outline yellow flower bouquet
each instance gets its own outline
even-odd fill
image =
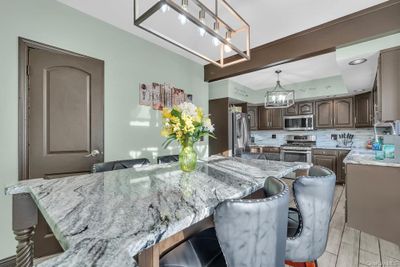
[[[185,102],[177,106],[175,106],[171,109],[165,107],[162,112],[163,124],[161,135],[167,138],[163,145],[165,149],[172,142],[176,140],[182,147],[179,156],[179,163],[182,170],[189,172],[195,169],[197,162],[197,154],[192,146],[203,137],[208,136],[215,138],[214,133],[214,127],[208,117],[204,115],[202,109],[189,102]]]

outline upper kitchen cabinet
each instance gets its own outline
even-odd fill
[[[354,127],[353,116],[353,97],[348,97],[350,98],[335,99],[333,100],[334,106],[334,127],[341,128],[352,128]]]
[[[301,115],[306,115],[313,114],[314,112],[314,102],[300,102],[302,103],[298,103],[298,114]]]
[[[267,109],[261,106],[258,109],[258,128],[261,130],[282,129],[283,127],[283,113],[282,109]]]
[[[290,107],[285,109],[284,114],[286,116],[306,115],[307,115],[315,113],[314,112],[314,103],[312,102],[298,102],[300,103],[296,103]]]
[[[316,122],[315,124],[316,128],[334,128],[333,117],[334,110],[333,105],[333,101],[331,100],[323,100],[321,101],[317,101],[315,102],[316,116]]]
[[[373,101],[372,92],[362,94],[358,95],[355,96],[355,127],[357,128],[366,127],[370,127],[372,126],[373,118]]]
[[[286,116],[293,116],[298,115],[298,105],[296,102],[295,104],[285,109],[284,114]]]
[[[249,116],[250,124],[250,129],[253,130],[257,130],[258,128],[258,107],[256,106],[248,106],[247,108],[247,112]]]
[[[381,112],[380,113],[380,119],[383,121],[391,121],[400,119],[400,104],[399,106],[400,98],[400,47],[396,47],[394,48],[381,51],[378,72],[378,108]]]

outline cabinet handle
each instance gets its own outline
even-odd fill
[[[355,124],[357,124],[357,117],[354,117]]]

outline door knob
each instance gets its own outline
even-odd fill
[[[100,151],[96,149],[94,150],[92,150],[90,154],[85,155],[85,157],[89,158],[90,157],[97,157],[100,153]]]

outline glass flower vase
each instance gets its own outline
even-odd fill
[[[197,154],[194,148],[193,149],[193,143],[183,144],[179,155],[179,163],[181,170],[187,172],[191,172],[195,170],[197,163]]]

